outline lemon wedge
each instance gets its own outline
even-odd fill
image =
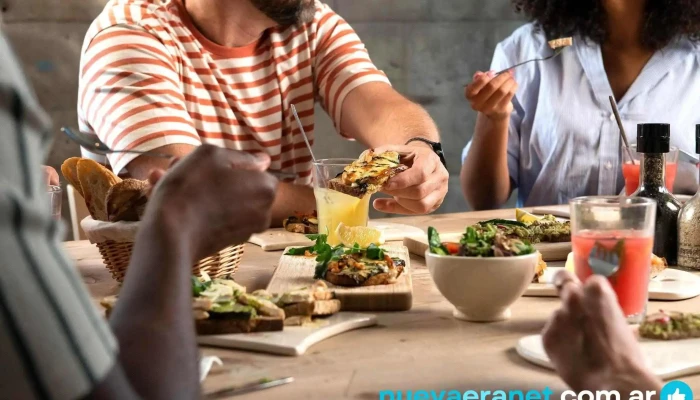
[[[336,230],[336,235],[339,239],[342,245],[350,248],[356,244],[363,248],[367,248],[370,244],[381,245],[385,243],[383,232],[375,228],[360,226],[351,227],[340,223]]]
[[[517,221],[522,223],[529,224],[539,220],[543,218],[542,217],[534,215],[524,210],[520,209],[516,209],[516,219]]]
[[[569,253],[565,264],[565,269],[571,272],[571,273],[575,273],[574,264],[573,253]]]

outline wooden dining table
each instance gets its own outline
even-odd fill
[[[541,332],[548,318],[560,306],[557,298],[522,297],[513,305],[511,320],[493,323],[471,323],[452,318],[453,308],[437,290],[422,257],[411,256],[414,297],[412,310],[404,312],[377,313],[378,326],[351,331],[332,337],[313,346],[303,356],[291,357],[207,347],[201,347],[202,356],[219,356],[224,366],[215,366],[203,384],[203,391],[207,393],[231,386],[266,379],[293,377],[294,383],[235,397],[242,399],[379,399],[379,391],[456,390],[543,390],[546,386],[556,393],[567,388],[554,372],[528,363],[517,355],[515,346],[519,338]],[[66,243],[67,251],[74,260],[96,304],[103,297],[115,294],[119,287],[107,271],[95,246],[84,241]],[[251,291],[266,288],[282,252],[265,252],[255,245],[248,244],[235,279]],[[514,210],[497,210],[493,211],[394,218],[387,221],[410,225],[425,229],[432,225],[442,232],[459,232],[466,226],[485,219],[514,217]],[[650,302],[648,309],[653,312],[659,309],[700,313],[700,297],[689,300],[673,302]],[[700,375],[683,378],[696,392],[700,392]]]

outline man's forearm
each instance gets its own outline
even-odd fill
[[[273,206],[271,227],[281,227],[284,219],[292,215],[296,212],[308,213],[316,209],[316,205],[313,190],[311,187],[295,185],[287,183],[281,183],[278,187],[278,189]]]
[[[509,120],[492,121],[480,113],[477,118],[475,133],[469,153],[463,165],[461,175],[461,182],[465,197],[470,205],[477,210],[498,208],[508,200],[511,192],[511,185],[508,167],[507,151],[508,139],[508,128]]]
[[[377,147],[387,145],[403,145],[410,139],[416,137],[422,137],[432,141],[439,141],[440,139],[437,127],[426,111],[422,107],[407,100],[403,99],[402,101],[396,101],[386,104],[382,107],[385,112],[380,112],[381,115],[377,117],[374,124],[370,125],[368,130],[358,133],[356,139],[362,142],[369,147]]]
[[[131,177],[135,179],[146,180],[152,170],[157,169],[167,170],[172,161],[162,157],[155,157],[144,155],[136,158],[127,165],[126,169]],[[195,150],[195,146],[183,144],[171,144],[152,150],[156,153],[170,155],[177,158],[183,158]]]
[[[149,214],[142,224],[136,239],[133,254],[126,279],[110,321],[120,345],[120,362],[131,384],[143,398],[163,399],[198,398],[199,394],[197,348],[192,313],[191,266],[194,262],[192,253],[180,229],[173,224]]]
[[[343,103],[343,109],[341,127],[343,133],[359,141],[368,147],[373,148],[388,145],[403,145],[408,140],[414,137],[423,137],[432,141],[439,141],[438,129],[429,115],[423,108],[407,99],[397,92],[389,85],[382,83],[368,83],[357,88],[350,92]]]

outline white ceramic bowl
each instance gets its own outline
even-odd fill
[[[455,318],[476,322],[489,322],[505,320],[511,317],[510,307],[526,290],[534,276],[539,259],[539,252],[528,255],[515,257],[495,257],[491,258],[444,256],[433,254],[428,250],[425,255],[427,265],[433,280],[441,293],[455,308],[453,314]]]

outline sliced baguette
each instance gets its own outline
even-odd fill
[[[75,190],[83,197],[84,197],[81,184],[78,177],[77,168],[78,161],[82,158],[78,157],[71,157],[64,161],[64,162],[61,166],[61,172],[64,177]]]
[[[86,202],[86,205],[93,219],[101,221],[108,221],[108,217],[106,207],[106,198],[110,188],[122,180],[105,167],[95,161],[87,159],[80,159],[77,163],[77,175],[81,185],[83,196]]]

